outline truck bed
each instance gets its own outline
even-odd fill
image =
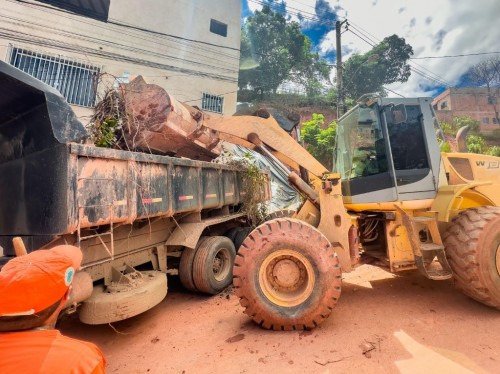
[[[22,236],[29,251],[38,248],[56,236],[67,234],[90,227],[131,223],[139,219],[159,217],[171,217],[182,213],[197,212],[230,206],[234,207],[241,204],[244,196],[243,175],[234,167],[212,163],[179,158],[102,148],[89,145],[71,143],[53,150],[54,157],[34,157],[34,161],[42,159],[46,161],[23,180],[30,182],[11,185],[10,200],[19,202],[28,212],[28,216],[16,210],[1,211],[0,243],[6,255],[14,255],[11,240],[15,236]],[[49,178],[41,186],[31,177],[45,173]],[[3,183],[5,192],[8,186]]]

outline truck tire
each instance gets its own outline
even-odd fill
[[[244,240],[252,230],[252,228],[250,227],[235,227],[225,232],[224,236],[228,237],[233,243],[237,252],[239,248]]]
[[[194,284],[193,275],[193,263],[195,255],[202,242],[203,242],[209,237],[205,236],[201,236],[197,244],[196,248],[184,248],[180,259],[179,270],[179,276],[181,283],[186,289],[190,291],[197,292],[198,290]]]
[[[467,209],[454,218],[447,230],[444,238],[445,244],[445,250],[454,275],[455,286],[468,296],[484,304],[500,309],[500,207],[485,206],[477,208]]]
[[[281,209],[283,210],[278,210],[269,214],[264,218],[264,222],[265,222],[278,218],[291,218],[296,212],[295,210],[287,209]]]
[[[222,291],[231,284],[233,275],[233,267],[236,254],[235,247],[231,240],[224,236],[211,236],[202,242],[199,246],[194,257],[193,266],[193,279],[195,287],[201,292],[212,294],[216,294]]]
[[[323,234],[309,224],[291,218],[282,218],[269,221],[259,226],[245,239],[235,260],[234,279],[235,292],[247,314],[257,323],[266,329],[283,330],[295,330],[312,329],[327,319],[335,306],[341,294],[341,268],[333,246]]]
[[[252,228],[250,227],[245,227],[240,229],[236,235],[233,242],[235,246],[236,251],[237,253],[241,245],[245,239],[249,234],[252,230]]]

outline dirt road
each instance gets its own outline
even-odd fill
[[[500,312],[468,299],[453,288],[451,281],[436,282],[425,279],[416,272],[397,277],[366,265],[352,273],[345,275],[341,300],[331,317],[316,330],[299,332],[274,332],[261,329],[243,314],[237,298],[230,293],[209,297],[188,293],[171,280],[169,294],[159,306],[137,317],[108,326],[89,326],[80,324],[74,316],[61,321],[59,327],[65,334],[94,342],[100,346],[106,356],[110,373],[371,373],[500,373]]]

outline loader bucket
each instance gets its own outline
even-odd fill
[[[0,241],[4,254],[8,255],[12,254],[11,236],[42,235],[51,234],[67,226],[68,203],[58,198],[67,188],[67,150],[69,142],[83,142],[88,135],[83,125],[79,122],[71,108],[57,90],[13,67],[0,61],[0,204]],[[37,217],[48,217],[49,224],[43,224]],[[37,243],[26,243],[28,248],[36,247]]]
[[[24,155],[58,143],[79,142],[87,138],[87,133],[83,125],[79,122],[71,108],[66,101],[56,89],[10,65],[0,61],[0,163],[16,158],[20,158]]]

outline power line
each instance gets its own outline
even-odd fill
[[[443,85],[447,87],[451,87],[450,86],[446,81],[435,74],[431,73],[437,77],[437,78],[433,77],[430,75],[425,73],[418,69],[413,66],[410,65],[410,69],[416,74],[421,76],[426,79],[434,82],[440,85]],[[350,29],[349,31],[368,44],[373,47],[376,45],[368,41]]]
[[[129,24],[121,22],[116,22],[118,20],[108,19],[108,23],[123,27],[126,27],[158,35],[170,37],[185,41],[207,45],[212,46],[219,48],[232,50],[239,51],[239,48],[230,47],[198,40],[194,39],[190,39],[171,34],[159,32],[154,30],[143,28],[137,25]],[[46,5],[36,3],[32,3],[25,0],[8,0],[9,2],[16,3],[22,3],[28,6],[33,7],[45,8],[51,10],[55,9]],[[69,14],[73,14],[72,12],[57,8],[57,12],[61,12]]]
[[[367,39],[374,44],[372,46],[379,43],[381,41],[379,40],[377,41],[372,38],[369,34],[362,29],[357,27],[355,24],[349,21],[347,21],[347,23],[346,27],[350,27],[349,26],[353,28]]]
[[[376,45],[368,41],[364,38],[359,35],[355,32],[349,29],[347,30],[349,31],[360,39],[362,40],[368,44],[373,47]]]
[[[394,91],[386,87],[384,87],[382,88],[397,95],[401,97],[405,98],[405,96]]]
[[[333,27],[334,25],[332,21],[328,22],[329,21],[322,21],[316,14],[300,11],[302,10],[287,5],[285,10],[282,12],[286,14],[284,15],[289,15],[294,16],[300,19],[301,18],[309,21],[313,21],[319,24],[325,25]],[[278,12],[276,13],[281,13],[282,11],[280,4],[271,3],[267,3],[262,0],[247,0],[259,5],[265,6],[269,6],[272,10]],[[294,10],[297,12],[291,12],[287,10],[289,8]],[[340,16],[338,19],[342,19]]]
[[[0,28],[0,36],[19,41],[28,43],[32,43],[37,45],[55,48],[83,55],[88,54],[112,60],[131,63],[139,65],[182,73],[186,73],[193,76],[197,76],[236,83],[236,79],[221,75],[210,73],[201,72],[196,70],[174,66],[143,59],[133,57],[117,53],[103,51],[98,49],[93,49],[89,47],[76,46],[55,40],[46,38],[36,38],[31,35],[19,32],[11,33],[9,29]]]
[[[216,53],[218,56],[239,61],[239,56],[235,56],[210,49],[190,44],[185,44],[188,42],[176,40],[168,37],[162,37],[157,35],[153,35],[149,37],[144,37],[144,32],[122,30],[122,27],[112,27],[102,26],[100,22],[93,21],[89,22],[81,17],[75,18],[58,11],[52,11],[48,9],[38,9],[39,11],[59,17],[68,19],[70,21],[88,25],[94,28],[99,28],[108,32],[119,34],[120,36],[125,35],[150,43],[156,44],[165,47],[164,41],[180,44],[183,47],[169,47],[170,49],[174,49],[184,51],[188,48],[194,50],[208,52],[212,54],[209,56],[190,51],[188,53],[209,59],[214,60],[213,54]],[[126,43],[130,44],[130,40],[121,39],[117,37],[113,37],[113,41],[111,41],[95,38],[92,38],[98,41],[116,44],[116,40],[122,41]],[[54,29],[62,31],[70,35],[76,35],[80,37],[91,38],[86,35],[79,34],[70,31],[53,28]],[[5,10],[25,17],[25,13],[20,13],[16,12],[11,9],[3,9]],[[41,27],[46,28],[49,26],[38,24]],[[22,20],[16,19],[23,22],[30,22],[23,19]],[[226,63],[228,62],[215,59],[217,61]],[[34,9],[39,7],[30,7]],[[29,5],[23,5],[29,7]],[[162,42],[159,41],[160,38]]]
[[[424,59],[430,59],[449,58],[463,57],[472,56],[484,55],[495,54],[500,54],[500,52],[483,52],[481,53],[477,53],[463,54],[455,55],[435,56],[415,57],[411,58],[411,60]]]
[[[128,50],[143,55],[150,55],[156,57],[179,61],[194,65],[198,65],[220,71],[221,72],[237,74],[239,70],[234,70],[217,66],[211,65],[198,61],[194,61],[173,56],[159,52],[155,52],[135,47],[125,44],[117,43],[117,41],[112,42],[107,40],[74,33],[40,24],[35,22],[31,22],[12,17],[4,16],[4,18],[17,21],[22,23],[11,23],[15,25],[21,25],[25,24],[33,26],[38,26],[46,29],[55,30],[52,34],[63,36],[71,37],[73,38],[96,43],[95,42],[112,47],[118,47],[124,50]],[[212,60],[223,62],[214,58]],[[208,59],[210,57],[204,56]]]

